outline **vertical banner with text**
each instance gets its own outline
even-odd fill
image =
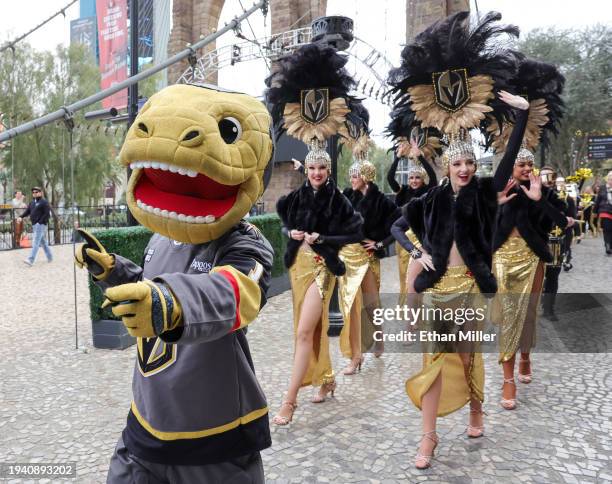
[[[99,63],[101,75],[101,88],[105,89],[127,78],[128,41],[127,18],[127,0],[96,0],[96,7],[99,41]],[[114,107],[118,109],[126,107],[128,98],[127,88],[103,100],[102,104],[104,108]]]

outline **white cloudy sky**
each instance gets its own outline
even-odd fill
[[[505,22],[517,24],[525,32],[540,27],[555,26],[561,28],[591,25],[598,22],[612,24],[612,2],[608,0],[582,0],[578,2],[570,0],[476,0],[481,14],[490,10],[498,10],[503,14]],[[396,65],[405,35],[405,0],[328,0],[328,14],[344,15],[353,18],[357,36],[372,45]],[[69,0],[20,0],[16,2],[2,0],[2,14],[0,18],[0,40],[11,39],[25,32],[67,4]],[[239,64],[221,71],[219,81],[222,86],[257,95],[262,93],[266,67],[262,60]],[[66,11],[66,18],[59,16],[26,40],[38,49],[49,49],[60,43],[69,43],[69,21],[79,16],[78,2]],[[375,101],[367,101],[366,106],[371,110],[374,133],[381,132],[387,120],[388,110]],[[257,12],[249,18],[256,37],[269,35],[270,27],[269,15],[265,23],[261,14]],[[227,0],[222,12],[221,25],[241,11],[239,0]],[[218,46],[235,42],[234,34],[228,33],[218,41]],[[245,22],[241,30],[248,37],[253,38],[249,25]],[[243,5],[252,6],[252,0],[242,0]],[[349,68],[360,69],[354,62],[349,64]],[[471,0],[473,11],[475,3]]]

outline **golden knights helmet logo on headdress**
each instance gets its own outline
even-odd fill
[[[466,134],[470,129],[479,128],[489,112],[497,119],[507,119],[511,110],[508,106],[496,99],[495,91],[509,89],[509,80],[515,75],[518,65],[518,57],[500,37],[507,34],[511,37],[518,37],[518,28],[510,25],[500,25],[501,14],[489,11],[475,26],[470,26],[470,12],[462,11],[430,25],[402,50],[400,67],[390,70],[388,82],[395,97],[393,112],[396,118],[404,118],[406,122],[396,122],[398,126],[409,126],[411,118],[423,128],[434,128],[448,138],[450,152],[446,159],[454,159],[462,155],[473,156]]]
[[[325,120],[329,115],[329,90],[325,88],[317,89],[301,90],[300,116],[303,120],[312,124],[318,124]]]
[[[470,95],[467,71],[466,69],[454,69],[441,72],[432,73],[432,77],[436,104],[446,110],[452,112],[456,112],[464,106],[470,101]]]
[[[409,140],[411,144],[415,144],[418,148],[422,149],[427,143],[428,139],[428,135],[427,130],[423,129],[418,126],[414,126],[410,132],[410,138]]]

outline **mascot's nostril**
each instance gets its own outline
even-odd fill
[[[190,131],[184,136],[182,141],[186,141],[194,139],[199,136],[200,132],[196,130],[191,130],[193,131]]]
[[[149,135],[150,133],[150,131],[148,127],[145,123],[141,122],[139,122],[138,125],[138,130],[144,134]]]
[[[204,140],[204,130],[200,127],[192,126],[185,129],[179,138],[180,140],[180,145],[187,147],[194,148],[202,144]]]

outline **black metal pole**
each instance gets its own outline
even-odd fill
[[[130,10],[129,14],[130,22],[130,77],[135,76],[138,72],[139,55],[138,46],[139,33],[138,22],[138,0],[130,0]],[[138,81],[128,86],[128,113],[127,130],[131,127],[138,113]],[[128,207],[127,216],[128,226],[136,226],[138,223],[132,214]],[[132,171],[128,166],[127,175],[129,180]]]
[[[329,307],[329,325],[328,336],[338,336],[342,329],[344,323],[342,314],[339,307],[338,288],[337,280],[336,283]],[[337,186],[338,178],[338,169],[337,165],[338,157],[338,135],[334,135],[329,139],[327,149],[332,161],[331,176]]]

